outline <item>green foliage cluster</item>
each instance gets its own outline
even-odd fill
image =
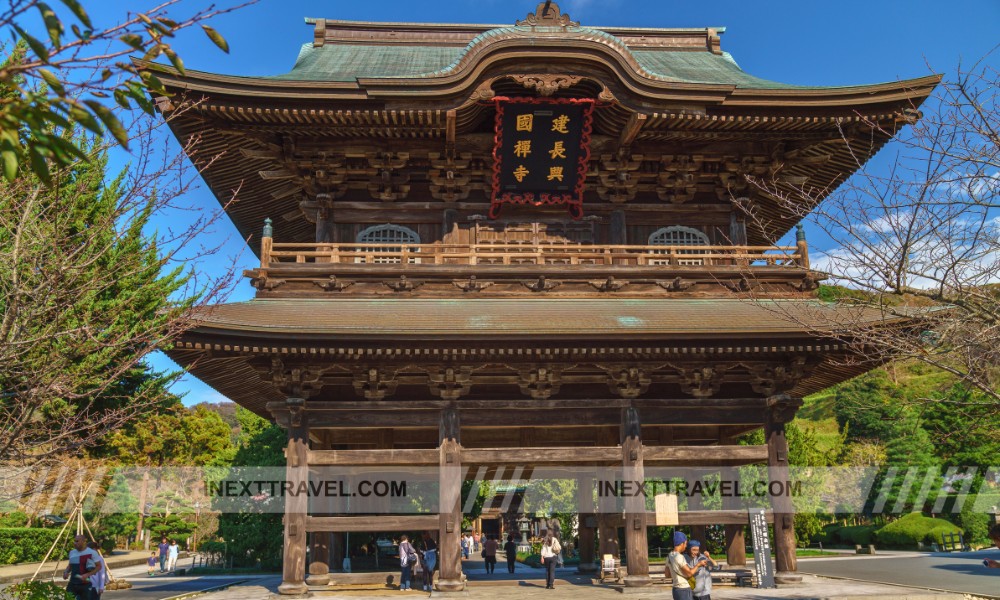
[[[941,543],[943,533],[963,533],[959,527],[946,520],[928,517],[920,513],[911,513],[880,528],[874,535],[880,545],[893,548],[915,548],[919,542],[928,543]]]
[[[15,511],[0,515],[0,528],[18,528],[23,527],[29,522],[29,517],[24,511]]]
[[[226,549],[235,567],[259,567],[266,569],[280,568],[283,539],[282,510],[275,508],[276,512],[259,512],[223,513],[219,519],[219,536],[226,541]],[[236,415],[241,429],[232,463],[233,467],[248,466],[285,466],[284,449],[287,443],[287,436],[284,430],[243,408],[238,408]],[[282,498],[273,498],[271,502],[283,502]]]
[[[7,600],[71,600],[75,597],[68,592],[65,587],[54,582],[48,581],[26,581],[6,587],[0,594],[0,598]]]
[[[31,528],[18,527],[14,528],[0,528],[0,564],[15,564],[23,562],[34,562],[41,561],[49,550],[59,534],[59,530],[55,529]],[[72,538],[68,536],[63,536],[63,548],[56,548],[57,556],[65,556],[72,544]]]
[[[120,145],[127,147],[131,136],[117,113],[135,106],[151,116],[156,111],[148,93],[169,95],[157,75],[164,67],[148,62],[164,55],[182,75],[184,64],[171,46],[172,38],[180,31],[223,11],[205,11],[187,19],[174,20],[167,15],[165,5],[151,11],[130,12],[126,19],[106,29],[94,26],[82,2],[78,0],[60,0],[64,10],[58,11],[46,2],[27,3],[20,9],[0,14],[0,28],[13,32],[18,44],[17,59],[0,68],[0,85],[7,90],[0,105],[0,165],[7,180],[13,181],[26,164],[41,181],[51,182],[51,167],[61,168],[86,158],[86,151],[76,140],[59,132],[83,127],[98,137],[108,131]],[[202,24],[203,31],[223,51],[228,52],[228,44],[214,29]],[[25,22],[34,15],[48,34],[41,39],[28,32],[34,28]],[[68,77],[69,70],[94,73],[89,76]],[[127,57],[134,53],[141,54],[144,62],[132,62]],[[115,108],[108,105],[108,99],[113,99]]]

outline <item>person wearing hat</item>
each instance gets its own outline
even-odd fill
[[[683,532],[675,531],[673,535],[673,551],[669,554],[667,564],[673,578],[672,596],[674,600],[693,600],[693,593],[692,586],[688,579],[694,576],[698,569],[689,566],[684,554],[687,543],[687,537]]]
[[[715,567],[717,563],[710,557],[708,551],[701,552],[701,543],[695,540],[690,540],[687,545],[688,553],[687,561],[689,565],[696,570],[694,577],[694,584],[692,592],[694,600],[711,600],[711,590],[712,582],[710,570]]]

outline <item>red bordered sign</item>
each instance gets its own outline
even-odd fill
[[[493,178],[490,218],[497,218],[504,204],[552,205],[566,205],[572,218],[578,219],[583,216],[583,191],[590,154],[594,100],[570,98],[496,97],[495,136]]]

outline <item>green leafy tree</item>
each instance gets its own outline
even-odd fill
[[[280,566],[283,540],[282,510],[278,509],[273,512],[256,511],[228,512],[222,513],[219,518],[219,536],[226,541],[229,554],[236,566],[253,566],[259,563],[263,568],[276,568]],[[285,466],[284,450],[288,439],[285,431],[241,407],[237,411],[237,419],[241,426],[237,447],[232,463],[234,468],[246,466]],[[282,498],[273,498],[271,502],[280,502]]]
[[[7,90],[0,98],[0,161],[6,181],[12,182],[19,177],[19,168],[26,165],[44,183],[52,182],[52,171],[88,158],[88,150],[77,138],[60,135],[58,131],[81,127],[100,137],[108,131],[118,143],[126,147],[133,137],[116,110],[136,107],[153,116],[154,107],[146,92],[165,92],[157,76],[158,66],[151,62],[163,56],[177,69],[183,73],[184,63],[172,47],[174,36],[187,29],[200,26],[213,43],[228,53],[228,45],[224,38],[204,22],[237,6],[218,10],[213,7],[183,16],[175,15],[179,0],[167,0],[145,10],[131,6],[123,21],[109,27],[95,26],[81,0],[60,0],[56,6],[40,0],[17,0],[0,12],[0,29],[12,32],[27,51],[0,66],[0,86]],[[130,55],[141,56],[141,60],[131,61]],[[44,31],[38,37],[33,31]]]

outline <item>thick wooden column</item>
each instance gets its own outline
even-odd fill
[[[306,593],[308,588],[305,582],[306,566],[306,520],[308,509],[308,494],[298,494],[285,496],[283,569],[282,582],[277,589],[281,595],[297,595]],[[303,410],[305,401],[300,398],[288,398],[287,402],[289,413],[288,430],[288,440],[286,448],[286,478],[294,490],[301,484],[308,482],[308,427],[307,418]]]
[[[584,573],[595,572],[598,568],[598,564],[595,560],[594,552],[595,546],[595,529],[597,522],[594,501],[594,477],[580,477],[577,482],[578,487],[577,492],[579,532],[579,544],[578,548],[580,560],[577,572]]]
[[[626,495],[624,505],[624,522],[626,547],[627,575],[624,580],[625,585],[629,587],[651,586],[652,581],[649,575],[647,532],[647,518],[644,494]],[[644,474],[639,415],[635,408],[625,408],[623,412],[623,429],[622,442],[623,464],[623,480],[637,486],[644,481]]]
[[[309,572],[306,578],[306,584],[311,586],[318,585],[326,585],[330,583],[330,560],[331,532],[314,532],[309,534],[310,557]]]
[[[329,567],[336,572],[343,572],[343,561],[346,555],[345,540],[344,534],[340,532],[331,532],[330,556]]]
[[[438,546],[440,571],[437,587],[438,591],[464,591],[465,585],[462,576],[460,541],[462,521],[461,498],[461,488],[462,484],[460,430],[459,415],[455,409],[446,409],[442,411],[439,432],[440,469],[439,480],[440,489],[439,542]]]
[[[776,583],[801,583],[801,576],[797,574],[796,546],[794,528],[794,507],[790,498],[786,496],[772,496],[771,501],[774,514],[775,579]],[[788,447],[784,425],[794,417],[795,411],[802,402],[796,403],[786,396],[774,397],[772,406],[768,409],[765,425],[765,436],[768,448],[768,471],[770,481],[789,481]]]
[[[702,545],[705,550],[707,541],[706,538],[707,525],[691,525],[691,539],[699,541]],[[704,503],[701,495],[695,494],[688,497],[688,503],[687,510],[692,511],[698,511],[704,509]],[[691,480],[697,480],[702,479],[706,473],[701,471],[691,470]]]

